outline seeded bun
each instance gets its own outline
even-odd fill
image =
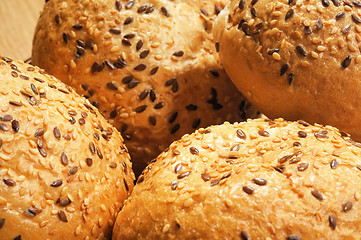
[[[75,88],[77,92],[88,98],[118,130],[122,132],[131,155],[135,170],[139,172],[145,167],[147,162],[158,155],[172,142],[186,133],[190,133],[199,127],[222,123],[226,120],[232,122],[255,116],[256,110],[249,105],[230,81],[214,54],[216,50],[212,40],[211,27],[216,15],[224,5],[225,0],[201,1],[162,1],[158,0],[122,1],[65,1],[53,0],[47,3],[39,20],[33,43],[33,63],[42,67],[52,74]]]
[[[310,122],[315,122],[332,125],[350,133],[356,139],[361,141],[361,132],[359,128],[361,117],[357,110],[361,108],[361,102],[354,97],[361,95],[361,85],[359,80],[361,75],[361,57],[360,53],[361,31],[361,17],[360,13],[361,1],[321,0],[295,1],[297,0],[271,1],[232,0],[224,11],[219,16],[213,29],[219,49],[220,58],[227,72],[240,91],[266,115],[271,118],[282,117],[289,120],[305,119]]]
[[[0,225],[0,239],[110,239],[111,231],[117,213],[132,190],[134,175],[129,157],[122,138],[115,128],[111,127],[95,108],[90,106],[89,102],[75,94],[73,90],[38,68],[6,58],[0,58],[0,81],[2,85],[0,92]]]
[[[282,240],[319,239],[361,239],[361,206],[360,202],[361,194],[359,184],[361,180],[361,145],[351,140],[349,136],[332,127],[317,125],[312,126],[303,121],[295,122],[287,122],[280,119],[269,121],[257,119],[241,123],[219,125],[198,130],[193,134],[183,136],[181,140],[174,143],[158,157],[156,162],[150,164],[139,178],[132,194],[118,215],[113,232],[113,240],[128,239],[276,239]]]

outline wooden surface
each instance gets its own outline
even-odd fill
[[[37,20],[44,4],[46,0],[0,0],[0,55],[9,57],[20,60],[25,60],[31,56],[31,50],[33,34]]]

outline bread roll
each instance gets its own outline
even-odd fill
[[[139,172],[145,167],[147,162],[158,155],[172,142],[186,133],[192,132],[199,127],[222,123],[226,120],[231,122],[243,120],[249,117],[255,116],[256,110],[248,104],[230,81],[215,55],[216,51],[210,31],[214,18],[224,4],[225,0],[199,1],[164,1],[158,0],[118,1],[68,1],[52,0],[46,4],[38,23],[33,44],[32,61],[74,88],[79,93],[88,98],[118,130],[122,132],[131,155],[135,170]]]
[[[231,0],[226,10],[220,14],[214,29],[215,38],[219,47],[220,58],[227,72],[240,91],[266,115],[271,118],[282,117],[289,120],[305,119],[306,121],[332,125],[352,134],[355,139],[361,141],[361,133],[358,128],[361,123],[361,116],[358,111],[361,107],[361,102],[357,100],[361,93],[361,84],[359,80],[361,75],[361,57],[360,52],[361,32],[360,1],[321,0],[309,0],[305,1],[297,0],[271,1]]]
[[[162,153],[154,163],[150,164],[139,178],[132,194],[119,214],[113,232],[113,240],[130,239],[263,239],[295,240],[324,239],[330,240],[349,239],[361,239],[361,194],[359,184],[361,180],[361,145],[350,139],[348,135],[330,126],[310,125],[303,121],[289,122],[280,119],[269,121],[259,119],[232,125],[228,123],[199,130],[170,145],[169,149]]]
[[[110,239],[111,231],[117,213],[132,190],[134,177],[131,163],[122,138],[116,129],[110,126],[95,108],[90,106],[89,102],[75,94],[73,90],[38,68],[6,58],[0,57],[0,81],[2,85],[0,92],[0,239],[31,239],[35,240],[70,239]]]

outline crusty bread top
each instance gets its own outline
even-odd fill
[[[219,49],[220,58],[227,72],[241,92],[265,114],[271,118],[282,117],[289,120],[303,119],[315,123],[328,124],[351,133],[355,139],[361,140],[361,135],[359,128],[361,118],[358,110],[361,106],[361,102],[355,100],[361,93],[360,77],[361,73],[361,1],[323,0],[279,0],[275,1],[253,0],[233,0],[220,15],[213,28]]]
[[[348,135],[330,126],[310,125],[303,121],[289,122],[278,119],[270,122],[259,119],[232,125],[228,123],[199,130],[190,135],[186,135],[158,157],[156,162],[150,164],[139,178],[132,194],[119,214],[113,232],[113,239],[277,239],[297,240],[302,239],[361,239],[361,207],[360,202],[361,194],[359,186],[361,179],[361,145],[351,140]]]
[[[197,128],[229,121],[240,121],[255,115],[255,109],[250,106],[236,89],[219,63],[211,32],[213,20],[226,1],[222,0],[202,1],[175,1],[153,0],[125,1],[102,1],[98,0],[88,1],[66,1],[52,0],[47,3],[38,23],[34,38],[33,51],[33,63],[40,66],[66,83],[74,87],[76,91],[85,96],[103,113],[116,128],[122,132],[133,159],[135,169],[142,170],[146,163],[183,135],[192,132]]]
[[[86,99],[79,97],[72,89],[36,67],[6,58],[0,58],[0,220],[0,239],[7,239],[104,239],[109,238],[116,214],[132,190],[134,177],[130,160],[121,136]]]

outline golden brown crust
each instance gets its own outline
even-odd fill
[[[300,239],[360,239],[361,209],[359,183],[361,179],[361,145],[353,141],[343,133],[330,126],[310,125],[303,121],[295,122],[287,122],[280,119],[269,121],[259,119],[232,125],[228,123],[199,130],[172,144],[169,149],[158,157],[156,162],[146,168],[144,175],[140,176],[132,194],[119,214],[113,232],[113,240],[126,239],[285,239],[289,240]]]
[[[111,127],[95,108],[90,106],[89,102],[77,95],[72,89],[38,68],[6,58],[0,58],[0,81],[2,85],[0,92],[0,234],[2,239],[109,239],[115,216],[132,190],[134,177],[130,160],[122,138],[115,128]]]
[[[253,6],[251,0],[241,1],[235,0],[230,2],[228,9],[221,13],[213,29],[220,48],[220,57],[229,75],[241,92],[270,118],[281,117],[291,120],[304,119],[308,121],[332,125],[351,133],[355,139],[361,139],[361,135],[358,127],[360,118],[357,110],[361,107],[360,101],[355,101],[355,96],[359,96],[361,92],[359,78],[361,71],[361,57],[360,53],[361,31],[361,25],[358,21],[360,10],[360,1],[349,3],[345,1],[312,0],[306,1],[268,1],[258,0]]]
[[[214,53],[215,49],[210,31],[216,11],[215,6],[223,7],[225,0],[201,1],[162,1],[158,0],[122,1],[63,1],[55,0],[47,3],[41,16],[35,33],[33,47],[33,63],[42,67],[76,89],[76,91],[88,97],[123,135],[131,154],[135,169],[139,171],[145,167],[145,163],[155,157],[171,143],[186,133],[192,132],[199,127],[222,123],[226,121],[239,121],[255,115],[255,109],[250,106],[238,92],[229,79]]]

